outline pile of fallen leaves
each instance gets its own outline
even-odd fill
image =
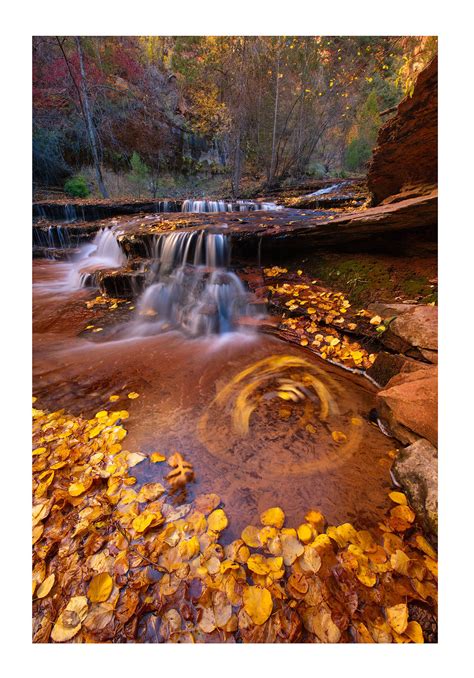
[[[194,477],[192,466],[177,452],[166,459],[158,451],[148,456],[124,449],[128,411],[99,411],[90,421],[60,411],[49,413],[33,408],[33,642],[391,642],[423,642],[432,638],[416,619],[435,620],[437,565],[435,552],[416,525],[415,516],[402,493],[392,492],[393,509],[376,531],[356,530],[350,523],[328,527],[320,511],[310,510],[297,528],[285,527],[285,513],[278,507],[269,508],[233,542],[225,544],[225,530],[229,521],[216,494],[199,495],[190,503],[177,503],[176,496]],[[132,471],[139,464],[150,464],[162,482],[149,482],[139,485]]]
[[[301,280],[297,282],[283,282],[267,285],[267,290],[271,295],[272,303],[283,310],[280,327],[294,335],[302,346],[308,346],[324,359],[329,359],[350,368],[369,369],[376,359],[376,353],[367,351],[359,342],[347,336],[346,331],[351,335],[358,332],[370,338],[376,338],[377,334],[385,330],[380,317],[364,309],[353,311],[350,302],[342,292],[320,288],[316,280],[307,280],[303,275],[303,271],[297,270],[297,276]],[[274,267],[264,269],[265,278],[284,278],[288,272],[287,268]]]

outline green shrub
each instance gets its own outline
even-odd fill
[[[64,185],[64,189],[67,195],[74,197],[81,197],[86,198],[90,193],[89,188],[86,179],[82,176],[76,176],[67,180]]]
[[[140,198],[141,191],[145,189],[149,180],[150,170],[149,168],[136,151],[134,151],[130,162],[132,170],[129,175],[130,180],[134,183],[137,189]]]
[[[357,138],[350,142],[346,152],[345,163],[346,166],[349,171],[354,171],[363,168],[371,157],[372,149],[371,145],[367,141]]]

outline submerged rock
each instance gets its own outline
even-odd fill
[[[401,451],[394,462],[392,469],[395,478],[405,490],[412,506],[423,522],[425,529],[437,535],[438,527],[438,474],[437,449],[425,439],[420,439]]]
[[[438,371],[436,366],[427,366],[410,373],[402,373],[392,378],[388,383],[386,388],[377,395],[377,408],[379,415],[382,420],[402,443],[407,444],[414,442],[421,437],[425,438],[433,444],[437,445],[438,428],[437,419],[437,377]]]

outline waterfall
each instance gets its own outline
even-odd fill
[[[39,226],[33,228],[33,244],[41,247],[52,248],[58,248],[67,249],[72,245],[68,228],[64,228],[60,225],[51,225],[46,228]]]
[[[348,182],[340,182],[318,190],[303,197],[316,197],[325,195],[330,193],[338,189],[339,189],[347,183]]]
[[[237,330],[242,319],[256,314],[249,300],[249,296],[243,284],[236,274],[228,269],[230,258],[230,250],[228,236],[218,233],[209,233],[202,230],[162,234],[157,236],[153,245],[154,262],[151,268],[148,284],[137,304],[136,316],[128,330],[131,336],[144,336],[168,329],[180,329],[192,336],[222,334]]]
[[[272,202],[262,202],[246,200],[240,200],[233,202],[229,202],[222,200],[184,200],[182,206],[182,212],[194,213],[217,212],[246,211],[273,210],[279,210],[281,207]]]
[[[76,288],[85,286],[94,285],[96,281],[96,274],[101,270],[119,268],[126,264],[126,257],[123,252],[112,229],[106,228],[102,228],[97,232],[92,243],[83,246],[80,253],[75,261],[71,271],[69,280],[71,287]]]

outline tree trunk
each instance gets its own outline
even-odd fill
[[[101,193],[104,198],[108,198],[108,194],[103,179],[100,164],[96,135],[92,118],[87,90],[83,54],[80,37],[75,38],[79,58],[81,78],[81,91],[82,107],[84,115],[87,132],[91,148],[98,186]]]
[[[241,135],[241,131],[239,130],[236,138],[235,145],[234,163],[232,181],[232,190],[233,196],[236,200],[239,196],[240,190],[240,185],[242,165]]]
[[[276,87],[275,92],[274,115],[273,125],[272,142],[272,147],[270,169],[268,179],[268,184],[272,185],[274,179],[276,168],[276,148],[277,126],[278,109],[279,99],[279,81],[280,55],[279,46],[278,48],[276,70]]]

